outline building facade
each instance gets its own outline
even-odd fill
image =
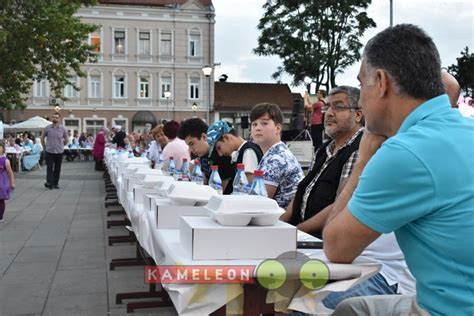
[[[70,78],[81,88],[78,92],[68,85],[64,91],[65,101],[53,98],[46,80],[34,82],[26,110],[14,110],[7,114],[7,121],[22,121],[35,115],[50,116],[54,111],[55,107],[59,106],[64,124],[68,130],[95,134],[102,126],[121,125],[127,132],[143,130],[145,123],[157,124],[163,119],[174,119],[178,121],[195,115],[206,119],[213,111],[214,81],[204,75],[202,68],[207,65],[214,65],[214,9],[210,0],[138,0],[134,1],[114,0],[101,0],[97,6],[81,8],[77,14],[85,22],[100,26],[95,32],[89,35],[89,43],[94,45],[98,58],[96,63],[84,64],[82,69],[88,76],[80,78],[75,76]]]

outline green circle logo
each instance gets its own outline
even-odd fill
[[[260,264],[257,268],[256,274],[258,282],[261,286],[269,290],[274,290],[279,288],[285,283],[286,279],[286,270],[283,264],[276,260],[266,260]]]
[[[300,270],[300,279],[302,283],[306,288],[314,290],[322,288],[329,280],[329,269],[325,263],[319,260],[313,259],[304,263]]]

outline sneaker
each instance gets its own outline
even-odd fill
[[[0,219],[0,223],[4,222],[6,220],[4,219]]]

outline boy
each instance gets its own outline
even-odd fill
[[[207,130],[207,140],[212,152],[215,148],[219,156],[227,156],[231,157],[231,162],[234,169],[236,170],[237,164],[242,163],[245,165],[245,173],[250,184],[253,180],[253,172],[257,168],[260,161],[262,159],[263,153],[259,146],[252,142],[248,142],[238,135],[237,131],[230,124],[225,121],[220,120],[213,123]],[[232,193],[233,189],[231,185],[229,185],[224,193],[228,194]],[[233,176],[230,182],[233,183]]]
[[[198,156],[201,164],[201,168],[204,175],[204,184],[207,184],[211,171],[211,164],[218,165],[219,169],[219,174],[223,183],[223,189],[225,193],[229,179],[233,178],[235,171],[231,166],[230,157],[220,157],[215,150],[211,151],[207,139],[207,134],[208,126],[201,118],[190,118],[183,122],[179,130],[178,135],[179,138],[183,139],[188,146],[190,151],[193,155]],[[233,187],[231,183],[229,187]]]
[[[251,124],[251,135],[254,142],[259,145],[262,150],[264,155],[257,168],[264,171],[264,179],[266,186],[268,197],[275,199],[280,207],[286,209],[286,208],[296,192],[298,183],[303,177],[303,172],[299,163],[296,158],[281,140],[281,134],[283,122],[283,115],[278,105],[269,103],[262,103],[255,105],[250,114]]]

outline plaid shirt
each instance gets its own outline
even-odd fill
[[[332,161],[336,156],[338,152],[347,146],[353,143],[359,134],[363,132],[364,128],[362,127],[341,147],[336,151],[334,153],[335,147],[335,143],[334,139],[326,148],[327,157],[323,165],[318,173],[314,179],[310,183],[306,188],[304,195],[303,195],[300,212],[301,216],[301,220],[304,221],[304,216],[309,196],[314,186],[322,173],[326,168]],[[354,166],[358,158],[358,149],[351,154],[351,155],[343,166],[339,183],[340,184],[342,180],[348,178],[351,174]],[[317,154],[316,153],[311,164],[311,168],[313,167]]]

